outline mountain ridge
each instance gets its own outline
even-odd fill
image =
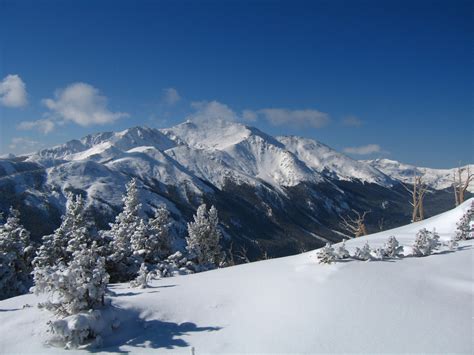
[[[68,191],[84,194],[90,211],[101,229],[106,227],[120,209],[125,184],[133,177],[140,181],[144,215],[152,215],[159,204],[166,204],[175,222],[176,245],[180,245],[186,233],[186,225],[200,203],[214,204],[219,209],[222,229],[231,240],[248,247],[255,257],[264,250],[274,255],[287,255],[303,249],[318,247],[328,241],[337,241],[348,235],[339,225],[340,218],[354,210],[371,210],[367,223],[375,228],[379,220],[390,213],[387,227],[397,227],[409,218],[408,195],[392,170],[381,171],[370,162],[357,161],[315,140],[295,136],[273,137],[255,128],[234,122],[201,120],[196,122],[188,121],[167,129],[159,129],[137,126],[118,132],[97,133],[25,156],[0,160],[0,192],[5,198],[0,201],[0,211],[6,212],[11,204],[30,216],[36,239],[56,228],[65,203],[65,196]],[[451,206],[453,199],[447,189],[437,190],[433,187],[427,206],[427,215],[442,212]]]

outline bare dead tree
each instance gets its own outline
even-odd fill
[[[262,253],[261,260],[267,260],[271,258],[269,256],[267,250],[263,250]]]
[[[227,251],[227,264],[230,266],[234,266],[235,264],[234,256],[233,251],[233,241],[231,241],[230,245]]]
[[[420,221],[424,219],[424,207],[423,203],[424,197],[428,189],[428,187],[423,180],[423,175],[417,175],[415,171],[412,187],[410,187],[402,183],[402,185],[410,194],[412,198],[411,204],[413,208],[412,213],[412,217],[411,221],[413,222]]]
[[[250,263],[250,261],[247,255],[248,251],[247,247],[243,246],[241,246],[239,250],[235,253],[236,256],[245,263]]]
[[[378,222],[378,226],[380,231],[383,231],[384,225],[384,217],[381,217]]]
[[[308,250],[301,241],[299,244],[299,248],[298,249],[300,253],[304,253],[308,251]]]
[[[365,216],[372,211],[364,211],[363,214],[353,209],[352,210],[356,216],[349,216],[345,217],[341,216],[342,222],[341,220],[340,226],[354,235],[355,238],[362,236],[367,235],[367,231],[365,223]]]
[[[258,241],[256,241],[256,244],[261,254],[261,256],[259,260],[267,260],[272,258],[268,255],[268,251],[262,247]]]
[[[471,182],[474,181],[474,174],[470,172],[470,168],[468,164],[467,168],[463,168],[459,167],[453,174],[453,185],[455,198],[455,202],[456,206],[464,202],[465,197],[465,193]],[[466,171],[465,181],[463,178],[463,172]],[[455,176],[457,172],[457,177]]]

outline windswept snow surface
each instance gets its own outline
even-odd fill
[[[111,299],[122,325],[112,334],[104,337],[103,352],[160,353],[174,353],[191,354],[191,347],[195,348],[195,354],[282,353],[473,353],[473,241],[463,241],[456,252],[441,251],[434,255],[420,258],[410,257],[394,260],[365,262],[350,261],[329,265],[317,264],[315,251],[289,257],[242,265],[193,275],[170,278],[154,281],[151,288],[143,290],[129,288],[124,284],[111,285],[111,289],[116,293]],[[40,299],[30,294],[0,301],[0,353],[5,354],[32,352],[41,353],[61,353],[64,349],[47,347],[43,343],[48,337],[46,324],[51,314],[34,307]],[[472,199],[457,208],[424,221],[350,241],[345,244],[351,251],[368,241],[373,248],[382,244],[393,234],[405,247],[411,245],[419,228],[436,228],[444,242],[453,235],[456,223],[474,200]],[[34,306],[29,308],[21,308],[26,304]]]

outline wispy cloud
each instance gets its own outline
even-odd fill
[[[237,114],[228,106],[224,104],[217,101],[200,101],[191,103],[191,106],[195,111],[186,118],[194,121],[211,120],[221,120],[234,121],[239,118]]]
[[[16,154],[24,154],[33,152],[44,147],[44,144],[40,142],[33,140],[29,138],[21,137],[13,137],[10,142],[10,143],[8,147],[11,151],[12,152]]]
[[[348,147],[344,149],[344,152],[349,154],[362,155],[368,155],[382,152],[382,151],[381,147],[377,144],[370,144],[366,145],[357,147]]]
[[[181,100],[181,97],[178,92],[175,88],[167,88],[163,90],[164,94],[163,95],[163,100],[166,104],[170,105],[174,105]]]
[[[235,121],[239,120],[247,122],[254,122],[263,119],[273,125],[287,125],[297,127],[306,127],[319,128],[327,125],[330,121],[329,115],[323,112],[313,109],[293,110],[281,108],[271,108],[255,110],[246,109],[239,114],[229,106],[220,102],[215,101],[201,101],[191,103],[191,106],[195,111],[186,118],[193,120],[209,120],[218,119],[222,120]]]
[[[16,75],[7,75],[0,83],[0,104],[4,106],[14,108],[26,106],[28,102],[27,97],[26,86],[20,76]]]
[[[352,116],[347,116],[343,118],[342,123],[344,126],[353,127],[358,127],[362,126],[363,123],[364,122],[357,117],[355,116],[350,115]]]
[[[330,116],[326,113],[313,109],[292,110],[281,108],[268,108],[256,111],[263,116],[270,124],[278,126],[283,125],[287,125],[297,127],[305,127],[320,128],[326,125],[330,122]]]
[[[44,99],[42,102],[50,111],[52,117],[61,120],[73,122],[79,125],[84,126],[107,124],[116,121],[117,119],[130,116],[126,113],[122,112],[112,112],[107,108],[108,101],[106,97],[100,94],[99,90],[87,83],[74,83],[56,92],[53,99]]]
[[[55,122],[53,120],[49,119],[39,119],[41,120],[31,121],[26,121],[20,122],[20,123],[17,127],[18,129],[23,130],[29,130],[36,129],[41,132],[45,134],[49,133],[54,130],[55,126]]]
[[[249,122],[253,122],[257,121],[258,117],[258,113],[254,111],[250,110],[243,110],[242,113],[242,120]]]

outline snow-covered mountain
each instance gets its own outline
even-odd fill
[[[364,162],[358,161],[338,152],[327,146],[321,143],[311,139],[293,136],[276,137],[285,147],[314,171],[328,176],[329,177],[344,180],[351,180],[356,179],[365,182],[378,184],[384,186],[389,186],[394,182],[389,177],[379,170]]]
[[[378,159],[374,160],[361,161],[366,163],[394,179],[407,183],[411,183],[415,174],[418,175],[423,175],[423,179],[426,184],[432,188],[438,190],[452,188],[453,182],[453,176],[457,172],[457,168],[449,169],[435,169],[423,167],[418,167],[387,159]],[[466,170],[469,166],[470,172],[474,172],[474,165],[460,167]],[[474,184],[472,184],[468,187],[468,191],[474,192]]]
[[[213,120],[211,121],[202,121],[198,123],[189,121],[163,131],[167,136],[178,144],[185,145],[190,148],[204,151],[212,156],[213,160],[234,171],[241,177],[246,177],[245,181],[257,184],[257,181],[262,181],[276,187],[289,187],[297,185],[303,181],[314,182],[322,181],[322,177],[311,169],[290,152],[276,139],[254,128],[225,120]],[[218,179],[211,175],[203,176],[215,183],[222,181],[223,169],[213,169],[214,174],[221,175]],[[174,152],[175,158],[186,165],[188,161],[188,153],[180,154]],[[201,170],[199,166],[201,162],[190,164],[190,168],[197,172]]]
[[[445,247],[429,256],[366,262],[353,260],[327,265],[317,263],[315,251],[284,258],[274,259],[196,274],[155,280],[148,289],[130,288],[128,284],[116,284],[110,286],[112,292],[107,296],[120,323],[111,333],[104,332],[102,347],[93,351],[138,354],[215,354],[346,353],[377,354],[385,353],[470,354],[474,352],[472,339],[473,257],[474,244],[472,240],[460,242],[458,251],[450,251]],[[0,301],[0,352],[4,354],[29,353],[55,354],[64,353],[64,349],[45,345],[45,341],[51,337],[47,323],[52,317],[51,313],[36,306],[45,297],[28,294]],[[351,253],[367,241],[373,249],[382,246],[390,236],[395,236],[404,248],[405,255],[409,255],[416,234],[421,228],[436,229],[444,243],[453,236],[456,224],[474,200],[471,199],[457,208],[424,221],[348,241],[345,246]],[[68,350],[68,353],[87,354],[91,350]]]
[[[225,234],[239,244],[246,243],[256,258],[264,250],[275,255],[285,255],[312,247],[320,246],[328,240],[338,241],[347,233],[339,227],[340,216],[353,210],[372,210],[367,223],[374,226],[383,216],[388,227],[402,224],[409,215],[406,192],[399,184],[407,174],[396,174],[385,165],[355,160],[314,140],[298,137],[273,137],[253,127],[230,121],[214,119],[210,120],[187,121],[171,128],[159,130],[145,127],[135,127],[119,132],[97,133],[25,156],[0,159],[0,211],[6,211],[12,204],[29,216],[27,223],[36,238],[49,232],[57,225],[65,203],[65,195],[68,190],[83,194],[99,227],[106,228],[107,224],[119,210],[126,182],[135,176],[140,182],[144,213],[150,215],[159,204],[166,204],[176,222],[176,234],[182,238],[186,224],[201,202],[217,205]],[[426,215],[437,213],[451,207],[453,199],[448,192],[433,190],[428,199]],[[431,179],[432,187],[437,189],[446,187],[436,179]],[[441,176],[445,173],[431,170],[430,176]]]

